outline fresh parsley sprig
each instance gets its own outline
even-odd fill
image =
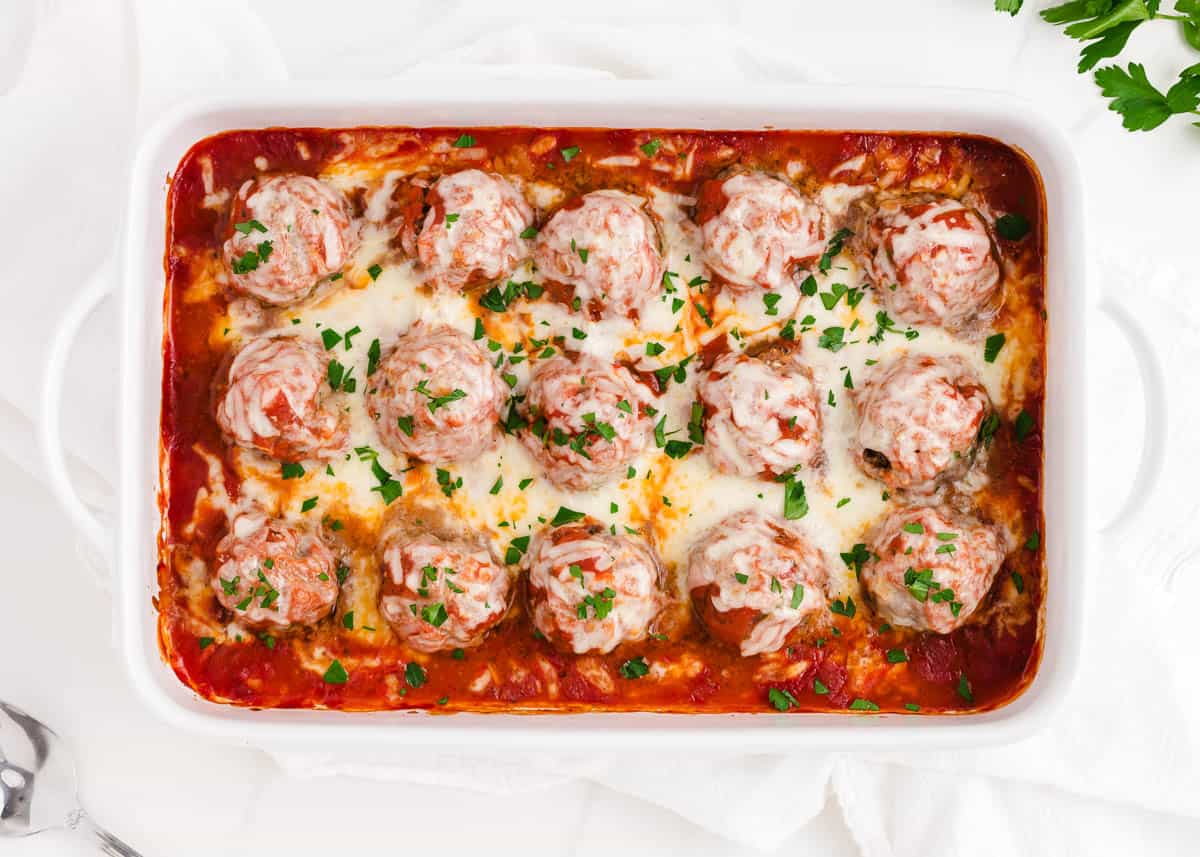
[[[1161,0],[1072,0],[1040,11],[1040,17],[1049,23],[1064,27],[1064,35],[1083,43],[1077,68],[1080,74],[1095,69],[1101,60],[1116,57],[1124,50],[1133,32],[1148,21],[1163,20],[1179,23],[1184,40],[1193,48],[1200,52],[1200,0],[1176,0],[1173,14],[1160,11]],[[1122,125],[1129,131],[1147,131],[1157,128],[1174,115],[1200,114],[1200,63],[1184,69],[1173,84],[1164,92],[1150,82],[1142,64],[1130,62],[1126,67],[1112,65],[1096,69],[1093,77],[1103,96],[1110,100],[1110,109],[1122,115]],[[1016,15],[1022,8],[1023,0],[993,0],[996,11]]]

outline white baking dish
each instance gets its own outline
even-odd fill
[[[948,747],[1004,741],[1027,735],[1052,714],[1077,670],[1087,554],[1084,338],[1087,327],[1081,182],[1068,139],[1030,104],[1007,96],[973,91],[615,82],[523,85],[517,94],[508,83],[408,85],[346,84],[250,91],[194,102],[172,112],[147,134],[135,162],[123,253],[119,511],[113,545],[118,585],[120,640],[135,686],[151,708],[179,727],[223,738],[273,744],[301,742],[311,747],[363,743],[513,746],[761,749],[791,747]],[[1037,676],[1026,692],[1001,710],[964,716],[722,714],[436,715],[399,712],[256,711],[207,703],[181,684],[159,656],[155,612],[158,462],[166,180],[191,144],[221,130],[274,126],[333,126],[367,125],[464,126],[508,125],[714,129],[853,129],[963,132],[991,136],[1026,151],[1042,174],[1047,207],[1048,372],[1045,415],[1045,553],[1048,570],[1043,657]],[[98,283],[66,315],[51,360],[46,405],[50,474],[72,518],[101,546],[109,539],[71,492],[56,443],[58,379],[70,340],[91,306],[105,293]],[[1152,472],[1158,460],[1147,453],[1141,473]]]

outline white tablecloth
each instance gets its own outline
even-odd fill
[[[11,2],[0,19],[0,277],[6,321],[0,347],[10,382],[0,387],[0,518],[8,568],[2,588],[0,695],[53,722],[78,750],[83,794],[95,814],[149,854],[322,853],[370,848],[515,853],[530,850],[591,854],[613,849],[696,853],[949,854],[1193,853],[1200,838],[1200,740],[1189,716],[1199,702],[1191,678],[1190,598],[1200,596],[1194,451],[1197,333],[1195,189],[1200,186],[1200,131],[1179,120],[1148,136],[1125,133],[1086,79],[1073,73],[1075,47],[1028,10],[1015,20],[993,13],[987,0],[930,3],[768,4],[607,2],[593,7],[551,3],[511,13],[499,4],[234,2]],[[36,382],[50,332],[64,305],[107,255],[117,234],[131,149],[148,121],[184,95],[210,86],[268,79],[394,78],[414,87],[423,76],[457,74],[462,63],[491,64],[505,77],[609,74],[618,77],[938,84],[1007,90],[1039,101],[1072,130],[1087,178],[1089,224],[1094,284],[1144,319],[1166,367],[1172,409],[1167,470],[1157,492],[1095,551],[1084,667],[1072,699],[1050,730],[1010,748],[960,753],[721,758],[707,756],[515,761],[415,754],[409,767],[372,780],[344,775],[335,759],[287,757],[288,772],[259,750],[211,745],[162,726],[136,703],[111,645],[107,596],[94,586],[63,517],[45,490],[35,444]],[[1093,512],[1098,527],[1122,505],[1141,443],[1142,407],[1137,371],[1115,326],[1098,314],[1090,325]],[[113,477],[116,313],[105,305],[84,329],[71,364],[65,431],[82,493],[104,511]],[[1162,81],[1195,59],[1165,24],[1136,34],[1129,53]],[[89,853],[61,836],[5,847],[15,854]]]

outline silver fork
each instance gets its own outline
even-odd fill
[[[116,857],[142,857],[138,852],[94,823],[84,810],[78,799],[74,761],[61,739],[52,729],[13,705],[0,701],[0,837],[24,837],[50,829],[70,829],[93,839],[103,853]]]

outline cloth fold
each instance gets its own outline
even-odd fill
[[[1009,747],[957,752],[706,754],[480,754],[423,748],[367,756],[275,750],[281,768],[296,777],[357,776],[508,794],[532,793],[582,778],[654,803],[741,844],[774,850],[835,796],[864,855],[957,855],[966,841],[977,854],[1095,853],[1144,840],[1170,849],[1200,831],[1200,736],[1191,717],[1200,700],[1188,663],[1192,598],[1200,598],[1200,539],[1194,531],[1200,502],[1193,489],[1200,471],[1189,434],[1200,416],[1195,396],[1171,396],[1166,473],[1129,522],[1100,539],[1100,566],[1088,570],[1087,624],[1081,677],[1049,728]],[[770,33],[751,39],[753,16],[716,3],[660,12],[622,2],[571,21],[559,5],[539,23],[431,6],[402,13],[390,2],[375,7],[372,39],[331,31],[291,4],[213,0],[201,16],[181,2],[114,2],[44,4],[10,22],[18,37],[0,41],[29,47],[0,57],[0,159],[11,167],[0,179],[4,198],[22,202],[0,216],[9,252],[0,259],[0,282],[45,285],[6,291],[8,317],[21,319],[0,344],[10,365],[36,365],[59,309],[114,245],[129,161],[139,130],[180,99],[211,87],[319,77],[419,80],[490,76],[506,80],[640,78],[813,82],[857,79],[904,34],[858,32],[855,52],[834,49],[798,29],[800,40]],[[108,305],[87,325],[69,368],[66,443],[92,503],[104,507],[113,478],[115,378],[114,310]],[[1099,320],[1090,341],[1093,503],[1103,524],[1132,473],[1129,438],[1140,432],[1140,381],[1116,330]],[[1136,316],[1151,332],[1171,390],[1195,386],[1191,368],[1200,364],[1200,297],[1181,273],[1131,257],[1096,266],[1094,281],[1120,302],[1137,301]],[[944,45],[948,58],[905,57],[910,82],[941,83],[947,62],[971,71],[969,81],[1001,86],[1022,70],[1042,31],[1016,29],[1008,43],[987,46],[991,59],[1009,52],[990,78],[966,48]],[[35,459],[36,391],[22,381],[0,391],[0,453],[27,470]],[[1046,93],[1050,105],[1070,103],[1067,91]],[[1110,234],[1096,234],[1095,246],[1123,246]],[[1027,14],[1014,27],[1038,26]]]

